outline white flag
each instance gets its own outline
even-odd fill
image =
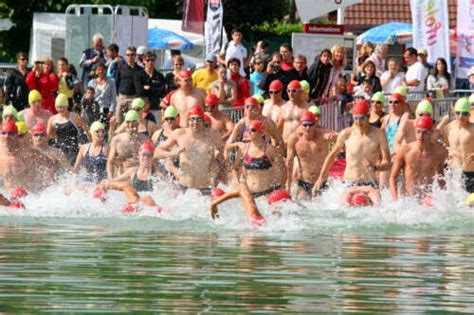
[[[474,21],[471,14],[474,13],[474,3],[470,0],[458,0],[457,17],[457,77],[461,79],[466,79],[469,69],[474,66]]]
[[[448,0],[410,0],[413,25],[413,44],[416,49],[423,48],[427,49],[428,55],[428,62],[434,64],[437,58],[443,57],[447,62],[448,66],[448,70],[450,73],[450,64],[449,33]]]
[[[216,55],[220,50],[222,43],[221,44],[223,25],[223,8],[221,0],[209,0],[208,5],[207,16],[205,24],[205,29],[206,55]]]

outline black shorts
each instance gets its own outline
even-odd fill
[[[310,183],[302,180],[298,180],[297,185],[308,193],[311,194],[314,186],[314,183]],[[319,189],[317,193],[317,194],[321,194],[324,190],[328,188],[328,185],[326,180]]]
[[[357,186],[355,187],[369,186],[375,189],[379,189],[379,187],[378,182],[374,181],[366,182],[359,182],[345,181],[344,183],[349,185],[349,187],[352,187]]]
[[[268,195],[274,191],[281,189],[283,187],[280,185],[275,185],[268,189],[260,192],[255,192],[251,193],[251,194],[253,198],[257,198],[263,196]]]
[[[474,193],[474,172],[463,172],[464,182],[466,191],[470,193]]]

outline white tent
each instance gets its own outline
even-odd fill
[[[65,14],[57,13],[34,13],[32,29],[30,36],[30,42],[29,59],[31,63],[47,55],[52,56],[54,60],[65,55],[65,50],[66,22]]]

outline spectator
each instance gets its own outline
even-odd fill
[[[176,78],[177,78],[179,73],[183,68],[184,64],[184,60],[182,56],[180,55],[175,55],[173,58],[173,71],[167,73],[165,77],[165,81],[166,89],[167,93],[177,89],[179,86],[177,85]]]
[[[139,67],[144,68],[144,58],[143,60],[144,55],[146,52],[146,47],[144,46],[139,46],[136,51],[137,56],[137,60],[136,62]]]
[[[126,64],[126,63],[123,57],[119,55],[119,47],[117,44],[113,43],[108,46],[107,51],[108,58],[106,62],[107,71],[106,75],[108,78],[115,79],[117,71],[122,65]]]
[[[403,81],[405,77],[405,72],[400,71],[400,67],[399,63],[396,59],[392,58],[388,60],[388,70],[383,73],[380,79],[383,92],[387,93],[391,93],[399,86],[401,86]]]
[[[335,97],[340,104],[341,112],[342,114],[346,108],[347,104],[353,101],[353,96],[349,93],[348,93],[346,80],[344,78],[340,78],[338,82],[331,93],[331,96]]]
[[[188,69],[192,71],[194,71],[196,67],[196,64],[194,63],[189,59],[182,56],[180,50],[170,50],[170,53],[171,57],[163,64],[162,69],[167,70],[173,69],[173,64],[175,55],[176,56],[181,56],[183,60],[183,63],[182,68],[184,69]]]
[[[332,56],[332,52],[328,49],[323,49],[321,53],[315,60],[308,71],[308,75],[310,84],[310,98],[314,100],[321,98],[328,82],[331,71],[332,66],[331,62]]]
[[[83,68],[82,79],[84,86],[88,86],[88,82],[95,77],[95,70],[98,64],[100,63],[104,64],[106,60],[105,57],[103,43],[103,37],[99,32],[92,37],[92,47],[87,49],[83,51],[80,61],[80,67]]]
[[[373,89],[373,90],[369,92],[374,93],[382,90],[380,80],[376,75],[376,68],[374,63],[369,59],[367,59],[362,66],[362,72],[359,76],[356,83],[357,85],[361,85],[366,80],[370,81],[371,85]]]
[[[410,47],[405,50],[404,55],[405,62],[407,63],[408,67],[403,84],[411,91],[424,91],[425,87],[425,80],[427,76],[427,70],[417,59],[417,49]]]
[[[282,61],[280,62],[280,66],[283,71],[288,71],[292,69],[293,69],[293,50],[290,44],[286,43],[285,43],[280,46],[279,51],[279,52],[282,57]]]
[[[262,61],[266,62],[269,58],[270,56],[268,52],[269,47],[269,43],[267,41],[263,40],[262,41],[258,41],[255,49],[250,60],[250,64],[253,64],[256,58],[260,58]]]
[[[208,93],[209,93],[211,87],[211,83],[217,80],[216,64],[217,60],[216,55],[211,55],[206,57],[205,64],[205,68],[200,69],[195,71],[192,76],[194,86],[202,88]]]
[[[361,84],[357,86],[354,90],[353,94],[354,98],[362,98],[368,101],[372,98],[373,92],[373,85],[372,81],[368,79],[364,79]]]
[[[264,94],[265,91],[259,88],[258,86],[262,80],[264,76],[265,72],[265,66],[266,66],[263,60],[259,57],[255,58],[252,65],[253,67],[253,71],[250,76],[250,81],[252,85],[253,94]]]
[[[29,71],[28,66],[28,56],[23,52],[19,52],[17,55],[17,65],[15,68],[8,71],[4,86],[5,94],[4,103],[13,105],[19,112],[28,106],[28,95],[30,91],[26,82],[26,76]]]
[[[388,53],[388,46],[385,44],[378,44],[375,48],[374,53],[373,51],[372,55],[367,59],[370,60],[374,63],[376,70],[375,75],[380,78],[383,73],[384,73],[386,60]]]
[[[305,56],[303,55],[297,55],[293,60],[293,68],[288,71],[288,79],[291,83],[292,80],[304,81],[303,80],[309,81],[309,79],[307,71],[307,60]]]
[[[90,87],[86,87],[84,95],[81,101],[81,106],[82,110],[81,112],[81,116],[88,129],[91,126],[93,122],[102,120],[102,114],[101,107],[95,98],[95,88],[88,86]]]
[[[241,64],[239,58],[231,58],[228,62],[228,67],[230,75],[230,79],[236,84],[237,95],[236,96],[236,100],[233,105],[235,107],[239,107],[244,105],[244,100],[250,96],[250,86],[248,81],[245,77],[240,74]]]
[[[327,97],[332,88],[336,85],[339,79],[343,75],[343,71],[346,63],[346,55],[345,48],[339,45],[334,45],[331,49],[332,57],[332,61],[331,59],[332,66],[328,81],[328,82],[323,93],[323,96]]]
[[[441,91],[445,93],[449,92],[451,84],[451,76],[447,69],[447,61],[443,58],[438,58],[436,61],[435,66],[432,72],[427,79],[427,91],[432,91],[439,93],[435,91]],[[441,94],[437,94],[436,96],[442,96]]]
[[[211,84],[211,93],[216,95],[219,99],[219,104],[226,106],[232,106],[236,100],[237,94],[237,90],[236,85],[233,81],[228,79],[227,74],[227,69],[223,64],[219,64],[217,71],[218,79]]]
[[[123,122],[125,113],[130,109],[131,103],[136,96],[137,93],[135,87],[134,80],[135,74],[139,72],[141,69],[135,61],[135,55],[136,51],[134,46],[129,46],[126,51],[126,62],[120,65],[120,66],[116,72],[115,78],[116,88],[118,95],[117,100],[116,109],[114,114],[118,124],[120,124]]]
[[[260,89],[265,91],[264,95],[267,99],[269,96],[269,92],[268,94],[270,83],[276,80],[278,80],[282,82],[284,86],[283,93],[283,99],[288,100],[286,85],[290,82],[288,76],[288,72],[281,69],[280,65],[282,58],[279,52],[274,52],[271,59],[268,63],[266,67],[266,71],[263,76],[263,77],[258,86]]]
[[[33,69],[27,74],[26,78],[26,82],[30,90],[36,89],[41,93],[42,99],[42,108],[50,111],[51,113],[56,114],[56,111],[54,103],[56,94],[58,90],[58,85],[59,81],[57,76],[54,72],[54,61],[49,57],[47,56],[43,58],[43,61],[35,61]]]
[[[472,67],[471,67],[467,74],[467,78],[465,79],[457,79],[456,85],[456,89],[465,90],[474,90],[474,66]]]
[[[360,50],[360,52],[357,58],[357,73],[361,72],[362,71],[361,67],[362,65],[366,60],[368,58],[371,56],[374,50],[374,44],[370,42],[367,42],[363,44]]]
[[[59,79],[58,91],[66,96],[68,100],[68,110],[71,111],[73,110],[74,100],[74,92],[76,79],[74,75],[68,71],[70,70],[68,61],[66,57],[61,57],[58,61],[58,70],[57,75]]]
[[[144,57],[145,63],[145,68],[137,72],[134,79],[135,83],[135,88],[137,92],[137,96],[144,98],[148,98],[151,104],[150,109],[151,113],[154,114],[157,121],[160,121],[159,116],[160,103],[161,99],[165,96],[166,91],[165,86],[165,80],[163,75],[155,69],[156,59],[156,54],[150,51],[146,52]]]
[[[107,78],[106,73],[106,66],[101,63],[96,66],[96,77],[89,82],[88,86],[94,88],[95,92],[95,100],[100,106],[101,118],[101,122],[108,125],[108,120],[111,118],[116,106],[116,85],[114,79]]]
[[[247,68],[249,59],[248,57],[247,50],[242,44],[243,35],[241,30],[235,27],[231,32],[232,40],[222,47],[222,49],[218,57],[218,62],[225,65],[228,65],[230,59],[235,58],[239,60],[240,64],[240,75],[245,78],[246,74],[243,68]]]
[[[418,61],[427,69],[427,73],[429,73],[433,68],[433,66],[427,62],[428,53],[426,48],[421,48],[417,50],[418,54]]]

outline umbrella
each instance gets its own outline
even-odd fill
[[[186,50],[194,48],[194,44],[184,37],[173,32],[165,29],[160,29],[155,27],[155,28],[148,29],[148,47],[155,49],[165,49]]]
[[[357,40],[357,44],[362,44],[366,42],[380,43],[384,43],[391,44],[402,42],[411,41],[412,35],[412,24],[397,22],[391,22],[386,24],[385,24],[374,27],[370,29],[358,36]]]

